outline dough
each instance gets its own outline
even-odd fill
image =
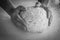
[[[46,13],[46,10],[44,10],[44,8],[41,7],[36,7],[35,9],[34,7],[27,7],[27,8],[25,8],[23,6],[19,6],[16,8],[17,11],[15,11],[15,13],[13,14],[12,18],[15,24],[16,25],[21,29],[29,32],[39,32],[39,33],[45,31],[48,28],[48,22],[51,23],[48,21],[48,19],[47,19],[47,15],[46,15],[47,13]],[[17,12],[18,11],[18,12]]]

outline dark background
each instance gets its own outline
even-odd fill
[[[0,0],[0,7],[2,7],[10,16],[11,14],[14,10],[14,9],[13,5],[8,1],[10,0]]]

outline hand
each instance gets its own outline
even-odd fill
[[[0,7],[0,35],[1,35],[2,39],[7,39],[8,40],[8,39],[12,39],[12,38],[15,39],[16,37],[17,39],[21,39],[21,37],[24,38],[22,37],[23,33],[21,31],[16,28],[16,27],[11,20],[10,16]],[[9,38],[7,39],[7,38]],[[20,38],[19,38],[20,37]]]

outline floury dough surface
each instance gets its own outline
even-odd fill
[[[4,39],[8,40],[11,39],[11,40],[15,39],[13,40],[22,40],[20,39],[25,40],[60,40],[60,8],[57,9],[54,5],[54,4],[51,3],[53,6],[50,7],[49,10],[50,8],[53,13],[53,19],[52,24],[48,30],[44,31],[45,32],[40,34],[36,34],[32,33],[34,34],[30,33],[26,33],[25,35],[25,32],[23,33],[15,27],[15,24],[14,26],[6,12],[0,8],[1,12],[0,13],[1,15],[0,16],[1,18],[0,19],[4,19],[2,20],[0,20],[1,21],[0,24],[1,22],[2,26],[0,26],[1,27],[0,30],[2,32],[0,32],[2,35],[1,39],[6,40]],[[14,1],[15,1],[16,0],[14,0]],[[18,3],[18,2],[17,1],[17,3]],[[51,7],[52,7],[53,8],[51,8]],[[54,7],[55,7],[55,8],[54,9]]]
[[[46,17],[46,13],[44,9],[38,7],[37,8],[31,8],[27,11],[27,13],[24,14],[23,16],[24,16],[26,23],[28,23],[26,24],[28,31],[31,31],[31,32],[39,32],[43,30],[45,28],[47,27],[47,23],[48,23],[48,21]],[[41,11],[41,10],[43,10]],[[42,12],[42,11],[44,11]],[[44,13],[43,13],[44,12]]]

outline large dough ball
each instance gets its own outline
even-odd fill
[[[27,10],[22,16],[25,21],[25,25],[26,25],[28,31],[33,32],[40,32],[46,29],[48,25],[48,21],[46,17],[46,11],[42,8],[39,7],[35,8],[30,7],[28,8],[27,9]]]

